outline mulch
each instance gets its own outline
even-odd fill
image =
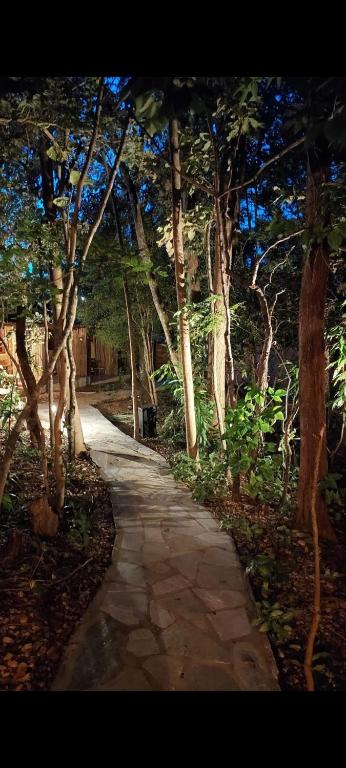
[[[255,505],[244,497],[239,503],[227,499],[206,503],[217,520],[228,522],[244,568],[251,568],[251,564],[260,556],[270,557],[275,566],[275,572],[265,578],[251,569],[248,575],[256,602],[266,600],[272,605],[276,604],[283,613],[293,613],[293,617],[287,622],[290,632],[288,639],[280,640],[273,631],[268,633],[279,671],[279,682],[282,690],[305,690],[304,663],[306,644],[312,616],[314,576],[313,546],[311,536],[294,528],[292,516],[281,509],[267,506]],[[337,544],[321,541],[321,619],[315,644],[313,666],[316,691],[346,690],[346,523],[336,522]],[[263,581],[269,584],[263,595]],[[254,530],[259,532],[251,535]]]
[[[21,435],[14,459],[6,491],[11,507],[2,509],[0,519],[0,610],[0,690],[7,691],[49,690],[56,674],[65,648],[72,633],[101,584],[106,570],[110,566],[115,533],[111,505],[106,487],[97,469],[88,456],[69,465],[67,470],[65,508],[58,532],[54,538],[43,540],[31,532],[28,507],[32,500],[42,495],[42,478],[37,452],[30,448],[27,435]],[[21,552],[13,561],[4,558],[5,546],[9,536],[15,532],[21,543]],[[4,436],[3,432],[0,436],[0,449]]]

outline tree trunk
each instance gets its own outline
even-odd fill
[[[26,332],[26,319],[23,307],[18,307],[16,321],[16,351],[23,377],[24,378],[28,395],[32,393],[36,385],[36,380],[31,368],[27,351],[25,338]],[[34,403],[27,419],[28,428],[32,445],[37,448],[40,448],[42,444],[42,426],[38,414],[37,407]]]
[[[256,383],[258,388],[261,392],[266,392],[268,385],[268,374],[269,360],[273,342],[273,336],[272,319],[267,300],[261,288],[256,285],[252,285],[251,288],[257,294],[259,302],[265,330],[265,337],[262,346],[259,363],[257,369]]]
[[[67,339],[67,350],[69,367],[68,386],[68,397],[67,418],[69,441],[69,455],[70,461],[86,451],[78,404],[75,387],[76,373],[76,366],[74,358],[72,340],[72,332]]]
[[[60,512],[64,504],[65,486],[65,479],[63,453],[62,419],[66,410],[67,398],[68,368],[67,346],[65,341],[56,365],[59,384],[59,396],[57,408],[54,419],[53,433],[54,437],[53,464],[53,469],[56,486],[56,506],[57,512]],[[54,347],[56,348],[60,345],[63,335],[64,318],[61,316],[63,300],[63,295],[62,291],[64,290],[62,267],[51,267],[51,281],[55,290],[53,297],[54,341]]]
[[[76,404],[75,381],[75,366],[72,347],[72,338],[70,334],[67,341],[67,351],[69,367],[68,374],[68,387],[69,391],[68,402],[68,406],[66,414],[66,418],[68,435],[68,446],[69,460],[72,461],[75,456],[75,414]]]
[[[189,456],[194,459],[198,458],[197,434],[194,401],[194,391],[189,324],[185,310],[186,302],[186,288],[182,225],[181,192],[180,157],[179,149],[178,126],[177,120],[173,119],[170,123],[170,139],[172,166],[172,202],[173,224],[173,240],[175,263],[177,300],[179,312],[180,343],[183,378],[184,400],[187,451]]]
[[[148,264],[147,276],[149,288],[152,296],[153,302],[161,324],[167,345],[171,361],[178,378],[181,377],[178,354],[174,348],[174,344],[169,324],[169,317],[164,307],[160,296],[159,289],[155,276],[151,268],[151,262],[144,229],[140,205],[135,187],[125,163],[121,163],[121,167],[129,196],[138,246],[139,254],[144,264]]]
[[[126,278],[124,278],[123,283],[127,317],[130,354],[132,388],[133,417],[134,429],[134,439],[139,440],[139,427],[138,404],[138,390],[136,370],[136,363],[134,347],[134,339],[133,326],[131,312],[130,300]]]
[[[51,452],[53,455],[54,445],[54,423],[53,404],[54,400],[53,381],[53,377],[51,373],[48,378],[47,386],[48,400],[48,406],[50,429],[50,442]],[[47,304],[45,300],[43,303],[44,317],[45,339],[45,363],[47,369],[49,365],[49,333],[47,313]]]
[[[318,483],[328,471],[326,440],[325,365],[325,303],[328,279],[329,246],[325,239],[321,242],[313,241],[303,269],[300,298],[299,315],[299,403],[300,425],[300,464],[298,494],[298,507],[296,517],[296,526],[311,530],[312,501],[314,493],[313,482],[314,470],[318,448],[318,436],[323,433],[317,478]],[[321,163],[317,157],[311,152],[308,159],[308,176],[306,198],[306,223],[313,236],[313,226],[326,224],[321,215],[321,197],[324,183],[328,180],[327,164]],[[335,535],[328,516],[325,502],[319,492],[315,503],[320,537],[335,540]]]
[[[65,478],[63,452],[63,443],[62,420],[66,411],[67,399],[68,367],[67,348],[67,342],[65,342],[60,354],[57,364],[59,381],[59,396],[57,408],[54,421],[54,446],[53,463],[56,486],[56,508],[57,512],[61,511],[64,505],[65,489]],[[58,341],[62,340],[58,336]]]
[[[73,285],[69,297],[66,327],[60,343],[56,347],[51,358],[48,369],[45,370],[37,383],[34,390],[30,396],[28,392],[28,401],[19,415],[15,424],[12,429],[7,441],[0,468],[0,505],[1,503],[13,455],[17,440],[22,429],[23,422],[27,419],[32,409],[38,406],[38,400],[41,393],[46,385],[49,376],[53,371],[58,357],[66,341],[68,335],[72,329],[76,313],[77,303],[77,287]]]
[[[208,357],[207,388],[208,394],[212,396],[215,403],[217,422],[220,434],[222,450],[226,450],[226,442],[222,438],[224,431],[225,401],[225,338],[224,333],[218,336],[219,324],[222,326],[220,314],[224,317],[224,304],[222,299],[214,301],[212,311],[215,317],[218,309],[218,321],[212,332],[208,337]],[[211,221],[207,224],[206,237],[206,256],[209,294],[213,296],[216,292],[213,285],[211,259],[210,237]],[[217,276],[218,252],[216,240],[215,276]],[[218,363],[221,359],[221,375],[219,368]]]
[[[225,304],[223,296],[222,270],[221,261],[221,253],[217,228],[216,232],[215,245],[214,291],[214,294],[218,296],[214,305],[214,311],[217,321],[216,325],[213,332],[213,386],[215,403],[217,402],[219,411],[218,420],[222,422],[222,431],[224,425],[226,398],[225,381],[226,383],[226,345],[227,323]]]
[[[227,386],[227,402],[232,407],[236,404],[234,363],[231,342],[231,316],[229,302],[230,287],[231,255],[231,244],[233,222],[226,219],[226,211],[217,199],[216,202],[217,239],[219,247],[218,272],[216,276],[218,288],[221,288],[221,294],[223,298],[225,323],[224,329],[225,345],[225,379]]]
[[[19,307],[17,312],[16,323],[16,350],[22,373],[24,379],[26,384],[28,402],[32,404],[27,419],[27,423],[30,434],[31,444],[40,451],[43,475],[45,488],[47,493],[49,492],[48,471],[44,431],[38,413],[38,402],[30,399],[36,388],[36,380],[31,368],[27,351],[25,338],[26,330],[26,317],[23,311],[23,307]]]
[[[141,314],[141,335],[143,343],[143,347],[142,351],[144,367],[147,381],[147,389],[152,406],[158,404],[155,382],[152,377],[154,371],[153,366],[153,352],[151,339]]]

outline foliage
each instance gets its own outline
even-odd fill
[[[9,374],[0,366],[0,387],[5,390],[4,394],[0,395],[0,422],[3,429],[7,423],[10,424],[12,417],[20,412],[22,406],[17,388],[16,389],[15,377]]]
[[[339,482],[343,480],[343,475],[337,472],[333,473],[329,472],[323,478],[318,485],[321,494],[325,500],[329,511],[336,520],[341,520],[345,512],[346,491]]]
[[[294,612],[284,610],[280,603],[276,602],[272,604],[267,600],[263,600],[256,603],[258,618],[253,621],[253,625],[257,627],[261,633],[267,632],[271,633],[278,642],[285,642],[292,636],[292,629],[291,622],[294,617]]]
[[[202,455],[198,462],[191,459],[184,453],[176,453],[172,461],[174,478],[182,481],[191,488],[193,497],[196,501],[201,502],[224,497],[227,493],[228,489],[227,474],[227,467],[224,460],[221,460],[218,452],[212,451],[210,454]]]
[[[229,530],[237,532],[241,534],[246,540],[250,542],[254,542],[262,537],[263,533],[263,528],[256,523],[250,523],[247,518],[238,518],[228,517],[222,519],[220,526],[222,530]]]
[[[184,406],[183,387],[182,380],[177,378],[170,362],[164,364],[154,372],[154,376],[157,381],[164,384],[162,388],[170,392],[176,404],[175,408],[166,418],[162,428],[161,434],[165,436],[173,436],[173,441],[182,434],[184,427]],[[195,384],[195,405],[197,436],[199,446],[202,450],[206,449],[210,441],[210,436],[214,415],[214,410],[207,393],[202,384],[197,381]]]
[[[268,388],[268,396],[254,387],[247,387],[244,398],[238,400],[236,406],[227,412],[225,432],[223,437],[226,442],[227,458],[233,477],[247,477],[247,483],[245,487],[250,496],[262,500],[278,499],[281,493],[280,470],[282,459],[273,440],[269,441],[263,438],[274,434],[276,424],[284,419],[282,408],[282,402],[285,395],[285,390]]]
[[[90,541],[90,533],[92,525],[91,518],[93,499],[85,501],[80,499],[74,499],[70,498],[65,508],[65,514],[68,527],[67,538],[78,548],[83,548],[87,547]]]
[[[341,318],[341,323],[331,328],[328,335],[329,340],[331,343],[330,353],[332,360],[327,368],[332,369],[332,380],[334,388],[334,395],[330,403],[333,409],[336,409],[342,412],[345,421],[346,415],[346,326],[346,301],[344,301],[341,307],[344,311]]]

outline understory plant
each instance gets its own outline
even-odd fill
[[[286,392],[282,389],[275,390],[269,387],[266,394],[253,387],[248,387],[243,399],[238,400],[236,406],[228,410],[225,421],[226,426],[224,436],[228,464],[234,481],[242,482],[245,491],[251,497],[260,501],[268,501],[279,500],[282,492],[282,460],[275,435],[276,425],[284,420],[283,402]]]
[[[3,393],[0,397],[0,423],[2,428],[8,425],[9,432],[11,428],[11,421],[21,409],[21,401],[16,387],[15,376],[8,374],[6,370],[0,367],[0,387],[3,391]]]
[[[341,416],[342,421],[341,426],[340,438],[332,453],[332,459],[339,449],[343,441],[346,427],[346,300],[342,305],[343,315],[342,313],[341,323],[333,327],[328,334],[328,338],[331,343],[330,354],[332,358],[328,368],[332,369],[332,375],[333,395],[329,403],[334,411],[338,412]]]
[[[183,452],[176,454],[173,460],[173,472],[175,479],[180,480],[191,488],[193,497],[197,502],[202,502],[226,496],[228,492],[227,469],[227,463],[224,458],[222,459],[218,451],[213,451],[208,454],[201,454],[200,459],[198,463],[190,458]]]
[[[161,428],[161,434],[175,443],[181,443],[184,439],[184,396],[182,380],[175,375],[171,363],[165,363],[152,374],[162,386],[161,388],[171,393],[174,403],[174,407],[170,413],[166,418]],[[209,444],[211,435],[214,416],[214,409],[204,385],[201,381],[196,381],[194,394],[195,400],[195,406],[197,437],[198,445],[200,450],[205,450]]]

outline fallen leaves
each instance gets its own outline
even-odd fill
[[[14,679],[17,681],[22,680],[27,674],[28,665],[26,663],[22,662],[18,665],[18,666],[16,671],[14,675]]]
[[[71,498],[76,505],[83,499],[89,500],[92,529],[88,546],[78,546],[67,536],[69,529],[69,517],[65,515],[56,537],[44,542],[38,540],[30,531],[30,518],[27,511],[28,503],[42,493],[40,471],[35,464],[35,459],[24,455],[23,442],[16,457],[16,474],[17,478],[16,503],[10,518],[0,520],[0,545],[7,540],[9,528],[19,528],[23,531],[25,546],[15,562],[0,563],[1,598],[0,607],[0,690],[22,691],[33,690],[49,690],[66,643],[101,583],[105,572],[109,564],[114,543],[114,525],[108,493],[95,465],[89,462],[76,460],[69,469],[67,477],[67,504]],[[94,502],[91,508],[90,499]]]
[[[232,532],[241,559],[270,553],[275,555],[276,560],[288,573],[288,579],[272,579],[269,585],[269,598],[272,603],[279,602],[284,610],[293,610],[295,615],[292,625],[293,635],[289,642],[278,642],[276,638],[269,635],[280,673],[280,685],[285,690],[305,690],[305,684],[303,667],[306,641],[312,610],[313,570],[313,557],[311,537],[309,533],[303,533],[291,527],[289,517],[285,522],[291,533],[291,544],[278,546],[277,532],[283,524],[282,510],[268,507],[264,509],[242,501],[236,504],[227,499],[220,502],[215,502],[207,505],[219,521],[228,518],[233,521]],[[346,554],[346,531],[340,530],[338,534],[338,545],[321,542],[322,561],[326,569],[321,579],[322,593],[322,612],[316,649],[325,661],[313,669],[317,673],[316,690],[344,690],[346,686],[346,651],[344,652],[346,632],[346,576],[345,572]],[[247,521],[250,526],[259,525],[263,528],[263,535],[253,540],[245,537],[237,524],[239,519]],[[261,593],[261,579],[251,572],[250,580],[256,599]]]

